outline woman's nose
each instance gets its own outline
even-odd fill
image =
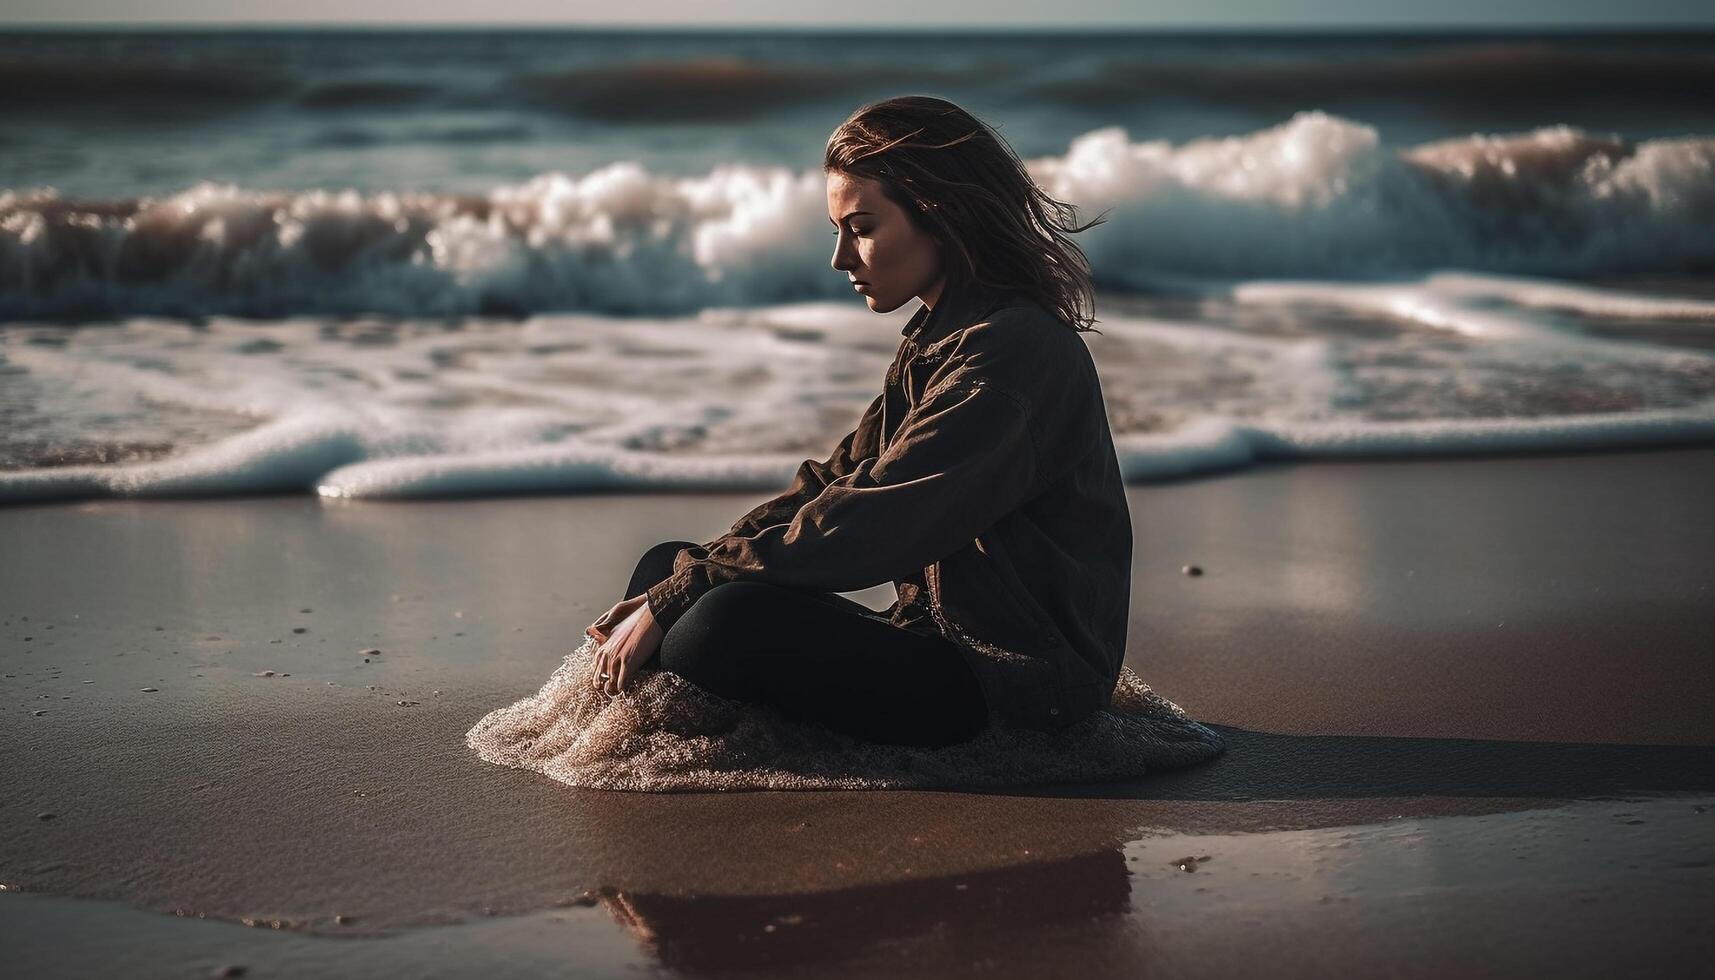
[[[858,266],[849,243],[837,243],[831,259],[831,267],[838,271],[848,271]]]

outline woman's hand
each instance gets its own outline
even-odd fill
[[[640,605],[646,605],[647,597],[645,593],[632,598],[623,600],[604,613],[584,631],[587,636],[593,637],[600,643],[606,642],[615,627],[625,619]]]
[[[645,663],[657,653],[664,633],[656,623],[644,595],[617,604],[587,629],[586,634],[596,637],[600,643],[595,654],[591,680],[592,687],[610,694],[618,694]]]

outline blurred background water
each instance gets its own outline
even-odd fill
[[[825,453],[875,393],[908,309],[878,322],[832,268],[819,156],[828,133],[862,102],[906,93],[945,96],[997,126],[1048,192],[1107,222],[1081,235],[1100,289],[1094,350],[1127,472],[1136,480],[1273,456],[1532,449],[1708,439],[1715,430],[1715,99],[1715,37],[1707,34],[1005,34],[379,30],[15,31],[0,39],[0,497],[317,488],[334,495],[621,487],[766,487],[784,483],[798,457]]]
[[[1366,123],[1392,146],[1561,124],[1631,140],[1715,132],[1715,39],[1702,35],[1145,34],[701,33],[533,30],[512,32],[259,31],[17,32],[0,36],[0,101],[9,119],[0,185],[14,191],[50,185],[69,197],[116,200],[177,192],[202,180],[277,190],[418,191],[477,194],[553,171],[580,175],[617,162],[634,162],[655,175],[701,176],[722,165],[815,167],[827,132],[861,102],[916,91],[947,97],[995,124],[1024,157],[1059,156],[1078,135],[1116,125],[1140,141],[1243,135],[1281,123],[1299,110],[1317,109]]]

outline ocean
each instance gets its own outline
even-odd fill
[[[1025,34],[310,30],[3,33],[0,37],[0,501],[295,491],[344,498],[531,492],[779,489],[805,456],[824,457],[876,392],[911,309],[876,317],[834,269],[819,157],[828,133],[862,102],[902,94],[941,95],[997,126],[1047,192],[1106,222],[1078,236],[1096,273],[1098,334],[1088,334],[1127,478],[1170,478],[1266,460],[1615,448],[1715,440],[1715,63],[1715,34]]]

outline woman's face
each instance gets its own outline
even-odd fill
[[[889,313],[916,297],[932,308],[941,291],[943,280],[939,247],[932,237],[918,228],[903,210],[886,196],[876,180],[834,172],[827,174],[827,203],[836,241],[831,267],[847,274],[874,313]]]

